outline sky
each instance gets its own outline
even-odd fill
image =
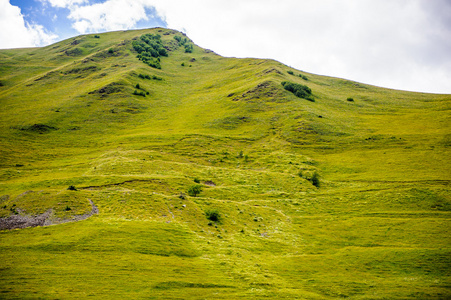
[[[159,27],[171,28],[184,32],[199,46],[210,49],[223,56],[232,57],[249,57],[274,59],[299,70],[317,74],[338,77],[378,86],[411,91],[451,94],[451,0],[188,0],[0,0],[0,49],[25,47],[44,46],[64,39],[82,34],[119,30]]]

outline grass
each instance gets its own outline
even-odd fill
[[[323,299],[442,299],[450,297],[450,168],[449,111],[451,107],[451,96],[390,90],[340,79],[297,72],[289,74],[290,68],[272,60],[224,58],[196,46],[190,54],[173,39],[179,32],[157,29],[114,32],[76,37],[44,48],[0,50],[0,216],[38,214],[51,210],[54,219],[67,220],[91,211],[90,198],[100,213],[80,222],[0,232],[0,298],[10,299],[53,298],[116,298],[185,299],[278,298]],[[161,59],[161,70],[149,67],[137,59],[131,45],[132,39],[146,33],[158,33],[171,51]],[[283,89],[283,80],[305,85],[311,89],[315,102],[306,101]],[[194,197],[185,194],[194,183],[202,186],[202,192]],[[220,212],[220,222],[209,221],[207,212]],[[132,94],[137,86],[150,93],[144,97]],[[312,183],[313,173],[319,177],[319,188]]]

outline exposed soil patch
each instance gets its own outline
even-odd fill
[[[107,95],[120,92],[124,89],[122,88],[124,88],[122,84],[113,82],[113,83],[107,85],[97,90],[88,93],[91,94],[100,94],[104,97]]]
[[[44,224],[46,220],[51,214],[51,210],[48,210],[48,211],[42,214],[34,216],[29,216],[15,215],[5,218],[0,218],[0,230],[10,229],[24,228],[29,227],[44,226]]]
[[[45,213],[37,215],[19,215],[21,214],[14,215],[4,218],[0,218],[0,230],[10,230],[14,229],[32,227],[53,225],[54,224],[58,224],[83,220],[88,218],[94,214],[98,214],[100,212],[91,199],[88,199],[92,207],[91,212],[86,214],[80,215],[76,215],[69,219],[61,219],[53,217],[53,210],[51,209],[47,210]]]
[[[80,44],[80,40],[75,40],[70,44],[72,45],[76,45]]]
[[[281,97],[282,94],[280,88],[276,87],[271,81],[266,81],[262,83],[242,94],[232,99],[235,101],[245,101],[252,102],[258,99],[274,101]]]
[[[263,75],[269,74],[272,73],[278,74],[282,75],[282,71],[281,73],[278,69],[274,68],[271,68],[267,69],[263,71]]]

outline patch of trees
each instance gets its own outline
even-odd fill
[[[192,53],[194,49],[193,44],[189,42],[189,39],[180,37],[181,36],[174,36],[174,38],[178,43],[180,46],[184,46],[185,50],[185,53]]]
[[[163,43],[159,34],[144,34],[139,39],[132,42],[133,49],[138,52],[138,58],[145,63],[150,66],[161,70],[160,57],[163,56],[168,56],[167,50],[164,48]]]
[[[304,85],[299,84],[285,81],[281,83],[283,85],[285,90],[287,90],[291,92],[298,97],[301,98],[314,102],[315,101],[312,95],[312,92],[310,88]]]

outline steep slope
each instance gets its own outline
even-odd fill
[[[46,224],[59,224],[90,215],[94,202],[100,212],[84,221],[0,233],[1,277],[0,289],[6,298],[75,298],[108,295],[113,298],[200,298],[281,297],[315,299],[342,297],[367,298],[445,298],[449,296],[450,264],[449,211],[451,207],[449,157],[451,96],[402,92],[298,71],[272,60],[224,58],[199,47],[178,31],[157,28],[147,30],[116,32],[76,37],[43,48],[0,50],[0,216],[5,220],[12,215],[28,218],[45,213]],[[144,56],[136,44],[144,34],[151,34],[156,44],[160,39],[167,55]],[[312,94],[302,98],[284,88],[283,81],[308,87]],[[199,194],[193,193],[195,185],[202,188]],[[104,278],[99,289],[98,277]]]

